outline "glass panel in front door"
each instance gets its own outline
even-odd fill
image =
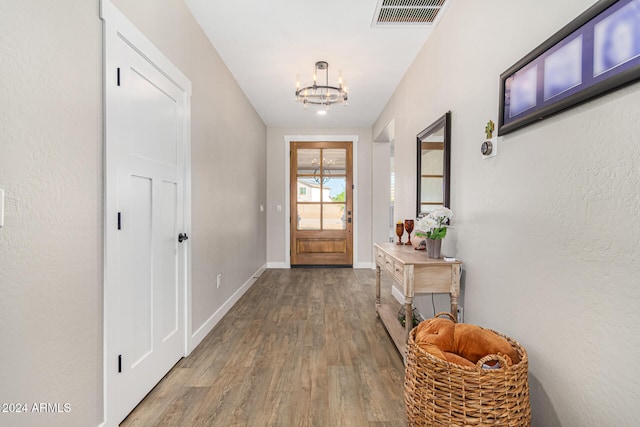
[[[346,149],[324,149],[322,154],[323,162],[323,174],[332,175],[332,176],[341,175],[346,175]]]
[[[297,218],[297,230],[321,230],[321,204],[302,204],[302,203],[297,206],[298,213]]]
[[[345,230],[347,221],[346,216],[346,204],[323,204],[323,230]]]
[[[320,174],[321,149],[297,149],[297,175],[316,175]]]
[[[321,193],[322,195],[322,186],[312,177],[298,177],[297,182],[297,199],[298,203],[321,202],[322,200]]]
[[[346,177],[340,177],[324,176],[323,179],[322,194],[323,192],[322,202],[346,202]]]
[[[296,190],[297,208],[297,229],[313,231],[328,230],[347,230],[346,205],[346,185],[347,179],[346,175],[347,149],[297,149],[297,186]]]

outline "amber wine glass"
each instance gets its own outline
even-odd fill
[[[403,245],[402,240],[402,236],[404,233],[404,226],[402,222],[396,224],[396,233],[398,237],[398,240],[397,245]]]
[[[412,219],[408,219],[404,221],[404,227],[406,230],[408,234],[408,242],[404,244],[408,245],[412,245],[411,240],[411,234],[414,228],[414,220]]]

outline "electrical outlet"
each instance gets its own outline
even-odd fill
[[[217,277],[217,288],[220,288],[221,284],[222,274],[218,274]]]
[[[464,323],[463,307],[462,306],[458,306],[457,311],[457,322],[460,323]]]

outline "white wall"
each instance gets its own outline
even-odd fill
[[[70,414],[0,414],[0,425],[95,426],[103,420],[102,381],[102,70],[102,30],[98,1],[66,0],[57,2],[0,0],[0,112],[0,188],[7,192],[5,226],[0,231],[0,402],[32,402],[71,403]],[[193,330],[204,324],[237,291],[266,261],[266,213],[259,213],[259,204],[266,204],[266,128],[181,0],[128,2],[121,0],[113,2],[192,82],[192,243]],[[222,287],[216,290],[215,276],[223,273]]]
[[[638,361],[640,357],[640,285],[640,172],[637,165],[640,159],[639,83],[503,137],[496,158],[482,161],[479,150],[487,120],[497,121],[499,74],[593,4],[591,0],[516,2],[509,0],[454,1],[373,127],[374,136],[394,117],[396,121],[397,217],[412,216],[415,211],[415,134],[448,110],[452,110],[452,207],[455,213],[455,229],[446,239],[445,249],[464,261],[465,320],[501,331],[520,341],[529,352],[533,425],[541,427],[570,426],[637,426],[637,403],[640,393]]]
[[[286,225],[285,221],[286,213],[286,172],[289,167],[288,161],[285,157],[285,136],[307,136],[312,137],[320,135],[324,136],[333,135],[357,135],[359,139],[353,152],[357,157],[357,177],[355,181],[355,192],[357,192],[357,205],[354,209],[357,233],[354,249],[357,253],[357,259],[354,258],[354,267],[371,268],[372,258],[371,223],[371,157],[372,145],[371,130],[359,128],[321,129],[269,128],[267,132],[267,162],[268,166],[267,181],[267,257],[269,265],[273,267],[281,267],[287,261],[285,252],[286,244]],[[277,211],[277,205],[282,206],[282,212]]]
[[[0,403],[25,402],[31,411],[33,403],[70,403],[71,412],[64,414],[0,414],[0,426],[58,425],[63,426],[97,425],[102,418],[102,112],[102,46],[98,2],[65,1],[48,8],[48,2],[0,0],[0,163],[0,188],[6,191],[5,225],[0,231]]]
[[[372,165],[376,165],[372,170],[372,175],[371,179],[372,187],[372,243],[382,243],[389,242],[390,228],[390,142],[374,142],[372,146]]]

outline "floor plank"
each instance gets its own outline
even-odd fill
[[[402,392],[403,372],[402,359],[375,314],[374,271],[345,269],[293,269],[289,270],[267,270],[194,351],[190,356],[181,360],[138,406],[121,425],[125,427],[193,426],[309,426],[389,427],[406,425]],[[382,300],[392,301],[388,287],[383,287]]]

